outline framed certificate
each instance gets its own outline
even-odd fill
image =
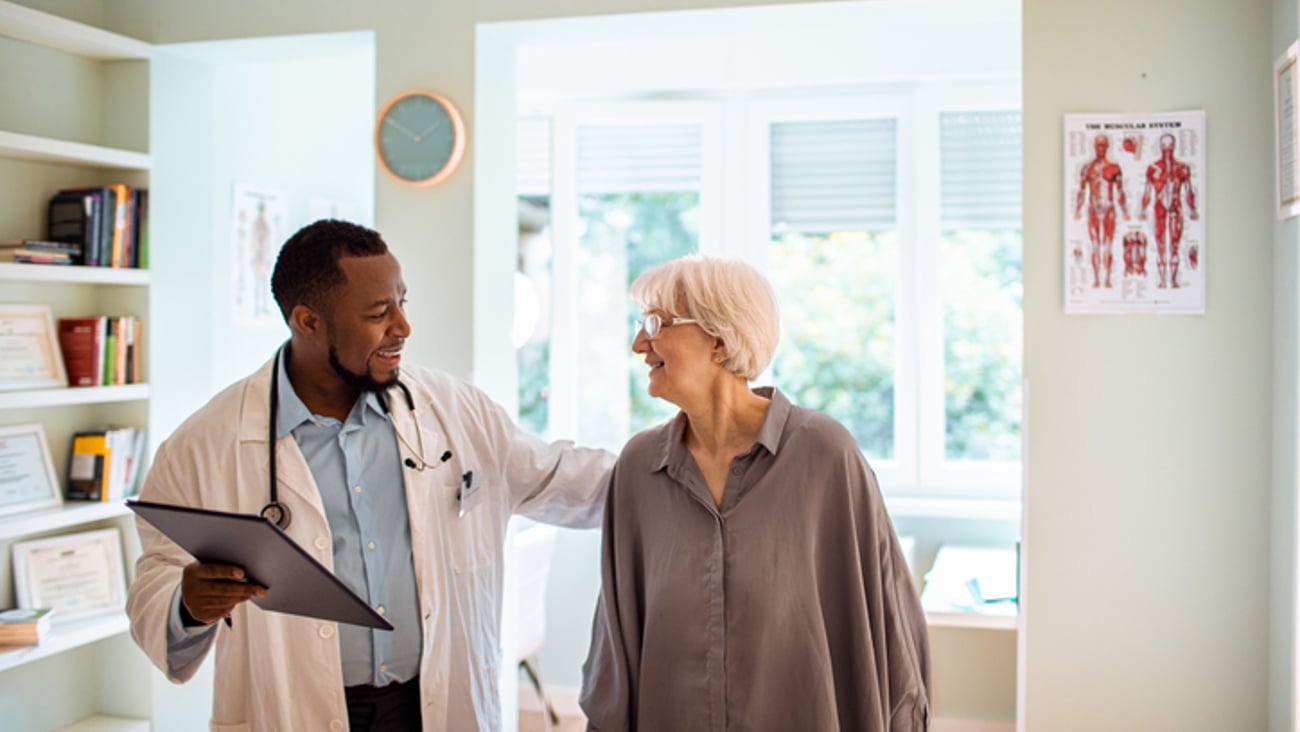
[[[62,494],[56,478],[42,425],[38,423],[0,428],[0,515],[59,506],[62,502]]]
[[[51,310],[47,305],[0,305],[0,390],[67,387],[66,375]]]
[[[27,608],[46,607],[55,609],[61,618],[124,608],[126,589],[120,530],[112,528],[14,543],[13,550],[15,592],[18,607]]]

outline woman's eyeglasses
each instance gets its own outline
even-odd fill
[[[682,318],[669,318],[667,321],[662,317],[655,313],[650,313],[638,322],[639,327],[645,334],[648,339],[655,339],[664,328],[682,324],[698,324],[698,320]]]

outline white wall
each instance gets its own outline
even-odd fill
[[[1025,372],[1029,382],[1028,620],[1025,700],[1027,729],[1060,732],[1103,730],[1264,730],[1268,715],[1269,522],[1272,373],[1272,250],[1269,1],[1105,0],[1085,4],[1063,0],[1033,0],[1024,4],[1025,286]],[[1185,109],[1207,110],[1207,182],[1201,195],[1207,227],[1207,313],[1196,317],[1067,317],[1062,314],[1062,115],[1068,112],[1135,112]]]
[[[237,321],[233,303],[232,198],[235,184],[283,194],[287,204],[286,235],[309,222],[312,198],[350,204],[358,223],[374,225],[373,160],[369,141],[374,93],[374,34],[357,32],[225,42],[177,44],[159,48],[153,63],[154,199],[154,279],[152,311],[160,331],[176,334],[176,342],[155,344],[153,370],[160,393],[176,396],[155,401],[154,438],[158,440],[217,391],[261,366],[289,333],[280,316],[253,324]]]

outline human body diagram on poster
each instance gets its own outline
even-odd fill
[[[1067,115],[1066,124],[1065,304],[1067,313],[1155,313],[1194,314],[1204,313],[1205,271],[1204,203],[1204,112],[1185,112],[1143,115]]]

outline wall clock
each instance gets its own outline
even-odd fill
[[[442,95],[430,91],[412,90],[398,94],[386,102],[380,110],[376,122],[374,141],[377,159],[382,170],[396,181],[413,186],[433,186],[447,179],[458,167],[465,150],[465,129],[462,117],[453,103]]]

